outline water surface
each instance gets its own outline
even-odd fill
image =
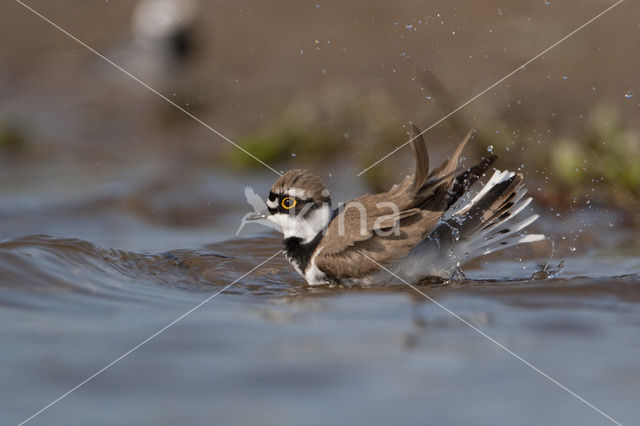
[[[32,424],[294,424],[352,423],[357,424],[608,424],[606,419],[422,296],[400,284],[380,288],[306,287],[282,256],[278,256],[36,418]],[[86,241],[37,234],[0,242],[0,339],[3,343],[0,409],[6,424],[16,424],[280,249],[277,235],[263,234],[187,249],[140,252],[101,247]],[[640,413],[636,403],[640,373],[637,362],[640,351],[639,258],[625,253],[565,259],[565,269],[556,279],[530,280],[536,262],[494,260],[467,271],[468,281],[422,285],[420,289],[621,422],[632,425]]]

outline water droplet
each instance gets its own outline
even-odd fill
[[[574,247],[569,247],[569,249],[571,252],[575,252],[576,250],[576,248]]]
[[[562,78],[563,80],[567,80],[568,78],[568,76],[567,75],[563,75]]]
[[[503,11],[499,8],[497,10],[498,15],[502,16],[503,15]]]
[[[545,0],[545,5],[550,5],[551,1],[550,3],[550,0]]]
[[[494,149],[493,145],[489,145],[487,148],[487,151],[491,153],[491,151],[492,153]]]
[[[632,91],[628,91],[627,93],[626,91],[625,98],[631,98],[633,96],[633,92]]]
[[[426,96],[424,97],[428,100],[431,100],[433,98],[430,96]]]
[[[292,157],[296,157],[296,154],[294,153],[291,154]]]
[[[413,27],[412,24],[407,24],[406,23],[405,28],[410,30]]]

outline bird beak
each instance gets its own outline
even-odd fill
[[[253,213],[253,214],[248,215],[245,219],[247,221],[254,221],[263,219],[267,219],[268,215],[269,215],[267,210],[263,210],[263,211]]]

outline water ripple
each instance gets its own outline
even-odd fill
[[[183,302],[199,301],[205,295],[227,285],[281,248],[281,241],[272,235],[213,243],[194,249],[179,249],[156,253],[135,252],[101,247],[83,240],[42,235],[32,235],[0,243],[0,304],[12,306],[87,309],[91,306],[109,306],[110,301],[177,305],[184,306]],[[575,303],[575,296],[591,296],[602,301],[609,298],[636,303],[640,300],[637,258],[615,259],[615,268],[607,269],[605,260],[595,267],[589,258],[590,269],[580,257],[567,262],[567,269],[560,276],[541,279],[522,273],[522,263],[499,261],[487,263],[481,268],[469,271],[467,279],[453,282],[426,281],[421,284],[436,296],[464,291],[482,295],[492,294],[508,303],[541,308],[548,297],[562,304]],[[370,288],[349,288],[342,286],[308,287],[282,256],[278,256],[240,281],[237,285],[227,290],[227,294],[273,297],[286,303],[303,298],[329,297],[350,292],[398,292],[409,290],[402,284]],[[535,301],[522,302],[531,296],[535,296]],[[536,264],[531,264],[528,270],[535,270]],[[605,302],[599,302],[598,306],[604,307]]]

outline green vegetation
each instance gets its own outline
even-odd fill
[[[282,109],[271,122],[251,133],[240,138],[238,142],[242,147],[267,163],[278,165],[290,162],[292,156],[298,157],[295,162],[301,165],[318,168],[318,162],[327,161],[334,161],[357,157],[358,161],[373,161],[390,150],[404,138],[401,128],[393,131],[388,118],[387,109],[393,109],[388,98],[376,93],[359,96],[348,88],[335,88],[319,96],[301,96]],[[253,167],[258,165],[255,161],[239,150],[233,149],[228,151],[226,160],[236,167]]]
[[[488,118],[474,137],[475,142],[469,145],[468,158],[477,158],[487,154],[486,147],[493,144],[493,151],[501,158],[498,167],[520,170],[523,166],[530,186],[541,190],[531,192],[544,204],[560,208],[567,207],[578,201],[598,201],[615,205],[627,211],[640,209],[640,136],[625,126],[617,111],[600,105],[589,116],[582,131],[553,138],[512,123],[504,122],[493,123]],[[394,109],[387,99],[365,97],[356,102],[341,99],[336,103],[327,102],[325,107],[317,100],[294,104],[283,110],[276,120],[239,140],[240,145],[269,164],[284,165],[291,161],[291,155],[299,156],[294,162],[306,167],[320,168],[319,163],[346,158],[359,170],[368,166],[404,142],[408,135],[388,118]],[[374,167],[363,176],[372,191],[388,190],[388,171],[392,164],[382,167]],[[239,167],[254,167],[258,164],[240,150],[228,150],[228,162]],[[463,135],[469,128],[462,117],[452,117],[450,124],[452,133]]]
[[[518,168],[523,162],[528,171],[530,180],[544,180],[543,188],[547,201],[560,207],[570,205],[569,200],[576,199],[588,199],[611,203],[628,211],[640,208],[640,136],[625,126],[615,109],[601,105],[594,110],[581,133],[561,136],[553,140],[548,139],[533,149],[527,145],[534,142],[513,142],[518,132],[510,131],[505,124],[497,136],[490,139],[495,146],[504,167],[505,162],[510,168]]]
[[[563,138],[557,141],[552,150],[552,166],[557,178],[570,187],[594,181],[602,180],[606,184],[636,198],[640,196],[640,140],[637,134],[625,129],[616,112],[612,109],[601,107],[596,110],[593,115],[593,125],[582,135],[578,135],[579,139],[575,138]]]
[[[0,122],[0,154],[4,153],[7,154],[15,154],[23,151],[26,147],[26,139],[22,131],[16,125],[8,124]]]
[[[319,161],[328,159],[337,152],[345,145],[343,140],[339,140],[332,132],[328,132],[316,126],[306,128],[288,123],[278,123],[239,140],[239,145],[262,160],[270,164],[281,164],[293,155],[305,154]],[[229,151],[230,162],[235,166],[246,167],[254,166],[256,162],[240,150]]]

